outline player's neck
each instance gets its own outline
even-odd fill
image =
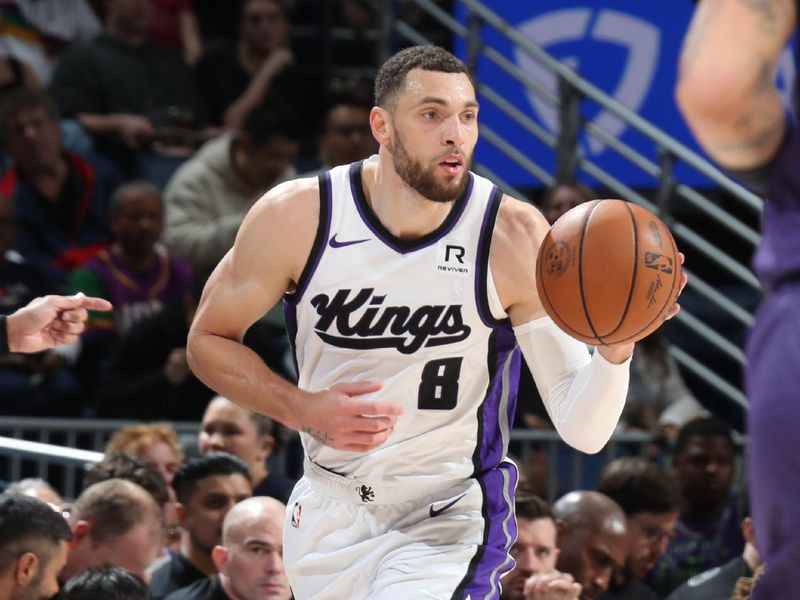
[[[382,149],[377,163],[365,161],[362,173],[362,183],[367,201],[376,216],[387,230],[398,239],[416,239],[430,233],[440,226],[446,218],[453,206],[453,202],[441,203],[432,201],[422,196],[406,184],[394,169],[391,156]]]

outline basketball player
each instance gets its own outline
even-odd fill
[[[782,50],[796,28],[799,13],[795,0],[703,0],[698,6],[684,44],[677,93],[678,102],[692,130],[707,152],[725,168],[766,199],[763,217],[763,234],[753,265],[768,295],[759,310],[747,344],[746,388],[750,404],[748,415],[748,474],[752,513],[757,526],[758,545],[766,564],[765,575],[754,588],[754,600],[796,598],[795,587],[786,583],[796,580],[796,567],[800,562],[800,502],[800,449],[797,432],[800,422],[800,397],[797,392],[797,374],[800,369],[800,226],[800,137],[796,128],[788,128],[781,97],[773,82]]]
[[[503,195],[492,183],[468,171],[478,134],[476,93],[464,63],[437,47],[414,47],[399,52],[380,68],[370,123],[380,154],[365,161],[335,168],[318,179],[293,180],[270,191],[247,215],[234,245],[209,280],[188,340],[189,361],[200,378],[225,396],[300,431],[306,453],[305,473],[288,503],[284,545],[286,568],[296,598],[498,598],[500,576],[514,565],[508,551],[516,535],[513,500],[518,471],[505,457],[515,400],[513,389],[522,349],[558,431],[566,441],[584,452],[599,452],[613,432],[625,400],[633,343],[599,348],[591,358],[584,345],[563,334],[546,315],[536,292],[534,270],[538,247],[549,225],[534,207]],[[283,296],[299,374],[298,388],[277,377],[241,341],[247,327]]]

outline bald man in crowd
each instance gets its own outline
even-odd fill
[[[268,497],[255,497],[240,501],[227,514],[223,523],[222,544],[213,548],[212,557],[219,574],[211,579],[203,579],[168,596],[165,600],[288,600],[292,597],[284,567],[282,555],[283,547],[282,536],[286,507],[278,500]]]
[[[625,513],[614,501],[601,493],[590,491],[574,491],[563,496],[552,506],[558,530],[557,544],[560,551],[556,567],[560,571],[571,574],[582,589],[581,600],[592,600],[608,589],[614,570],[623,566],[629,551],[630,542]]]

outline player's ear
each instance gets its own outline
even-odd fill
[[[384,108],[376,106],[371,109],[370,116],[370,123],[374,137],[382,145],[387,145],[391,151],[391,139],[393,131],[390,114]]]

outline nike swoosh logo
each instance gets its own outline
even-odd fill
[[[463,494],[456,498],[447,504],[436,510],[432,504],[430,507],[430,516],[435,517],[439,515],[454,505],[463,498],[467,494]]]
[[[337,240],[336,237],[337,234],[335,234],[330,238],[329,243],[330,247],[335,248],[340,248],[370,241],[370,238],[354,240],[342,241]]]

